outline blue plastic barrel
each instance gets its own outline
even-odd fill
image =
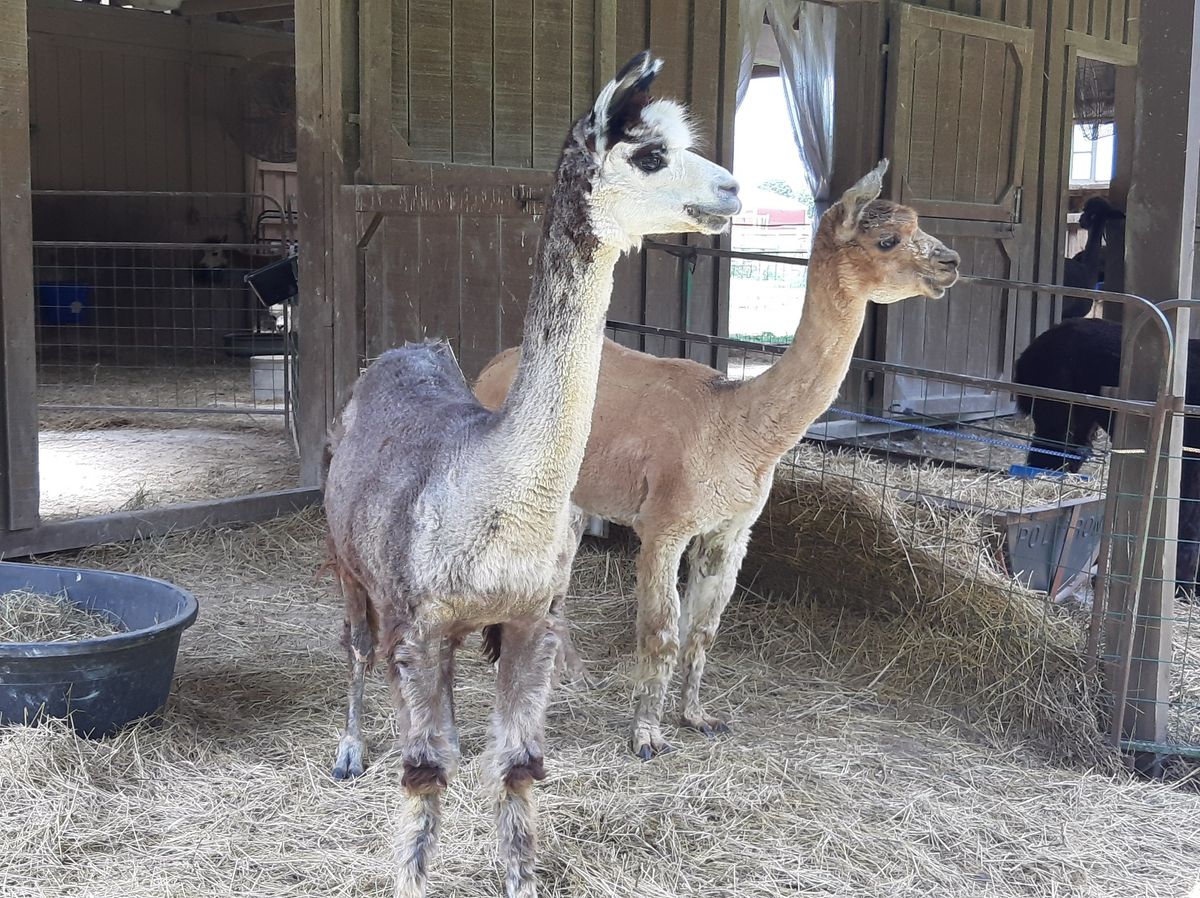
[[[49,325],[76,325],[86,323],[91,307],[92,286],[87,284],[64,282],[45,282],[36,284],[37,299],[40,317],[43,323]]]

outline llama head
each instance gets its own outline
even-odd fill
[[[736,181],[726,169],[691,152],[693,137],[685,109],[674,101],[650,98],[649,89],[663,62],[644,51],[629,61],[599,95],[591,111],[575,124],[564,151],[564,163],[571,159],[586,160],[584,176],[588,179],[588,217],[594,234],[601,242],[624,249],[638,246],[645,235],[690,232],[717,234],[727,229],[731,217],[740,210]]]
[[[1116,209],[1105,199],[1099,196],[1092,196],[1084,204],[1079,220],[1079,225],[1082,230],[1089,231],[1094,227],[1104,227],[1108,220],[1118,220],[1126,218],[1124,213]]]
[[[833,239],[840,262],[839,275],[854,285],[854,292],[878,303],[891,303],[915,296],[938,299],[958,280],[959,254],[919,228],[917,213],[909,207],[879,198],[889,160],[883,159],[876,168],[847,190],[840,200],[825,213],[819,228]]]
[[[219,237],[215,236],[208,237],[202,242],[206,245],[200,252],[198,257],[193,268],[213,271],[230,268],[231,263],[230,256],[224,245],[228,243],[228,235]]]

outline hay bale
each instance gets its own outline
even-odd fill
[[[1027,590],[1006,574],[988,512],[1021,501],[1064,495],[1074,498],[1090,487],[1083,483],[1003,482],[1002,474],[990,477],[916,466],[892,466],[856,453],[826,453],[803,446],[791,462],[780,466],[773,492],[755,531],[745,573],[758,576],[760,587],[799,594],[836,619],[829,652],[848,654],[880,691],[899,701],[919,699],[946,710],[966,726],[1022,737],[1053,758],[1112,762],[1099,722],[1099,680],[1085,671],[1083,620],[1048,603],[1045,595]],[[952,508],[929,501],[905,501],[905,490],[953,499],[965,506]]]
[[[58,643],[100,638],[122,632],[123,628],[107,615],[86,609],[69,600],[65,593],[47,595],[27,590],[13,590],[0,595],[0,643]]]

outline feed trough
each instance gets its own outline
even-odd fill
[[[159,712],[169,696],[182,631],[193,623],[199,610],[195,599],[186,591],[163,581],[134,575],[93,570],[0,562],[0,593],[25,590],[49,596],[62,596],[81,608],[104,615],[120,625],[122,631],[109,636],[73,642],[0,643],[0,723],[33,723],[44,718],[67,718],[79,734],[92,737],[109,735],[131,721]]]

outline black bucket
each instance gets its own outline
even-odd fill
[[[107,637],[67,643],[0,643],[0,723],[32,723],[44,717],[67,718],[80,736],[99,737],[112,734],[126,724],[161,710],[169,695],[182,631],[193,623],[198,613],[197,601],[187,592],[164,581],[129,574],[5,562],[0,563],[0,592],[28,590],[47,595],[63,594],[81,608],[102,613],[120,623],[125,631]]]

